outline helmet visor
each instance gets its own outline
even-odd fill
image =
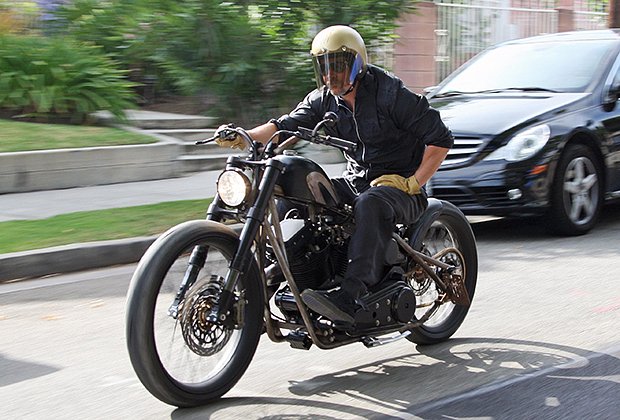
[[[339,51],[337,52],[329,52],[318,56],[314,56],[313,59],[316,81],[319,88],[326,85],[334,95],[342,95],[353,84],[360,69],[356,68],[358,61],[358,55],[349,51]]]

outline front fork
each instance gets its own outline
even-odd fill
[[[239,245],[227,273],[218,304],[214,306],[207,318],[208,321],[233,327],[238,325],[231,316],[235,297],[234,290],[241,275],[248,270],[252,255],[252,247],[254,239],[263,220],[270,201],[275,184],[284,166],[281,162],[270,159],[266,164],[266,168],[260,182],[259,192],[253,205],[248,212],[246,218],[247,220],[241,232]],[[174,300],[168,310],[168,314],[176,319],[178,315],[178,308],[180,303],[189,289],[195,282],[200,271],[204,267],[208,253],[208,246],[196,245],[193,250],[183,279],[180,285]],[[207,220],[219,221],[219,215],[222,203],[217,194],[207,212]]]
[[[267,212],[277,180],[284,167],[282,163],[276,160],[269,159],[265,165],[265,169],[258,188],[258,193],[253,205],[246,215],[246,221],[240,235],[239,245],[229,268],[218,303],[212,310],[208,317],[209,321],[231,326],[236,325],[235,320],[231,317],[235,297],[234,291],[240,276],[249,269],[253,257],[252,252],[253,244],[257,234]]]
[[[168,314],[175,319],[177,319],[178,313],[178,308],[180,303],[184,298],[187,291],[195,282],[199,272],[204,266],[208,252],[208,247],[206,246],[199,245],[194,247],[189,259],[188,266],[185,273],[174,300],[168,310]]]

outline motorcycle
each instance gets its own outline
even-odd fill
[[[338,122],[336,114],[328,113],[314,129],[300,128],[296,131],[279,131],[264,145],[253,141],[244,129],[231,126],[199,144],[240,135],[249,146],[249,156],[230,156],[217,182],[217,193],[208,209],[206,219],[183,222],[163,233],[143,255],[132,278],[127,298],[126,333],[128,352],[135,372],[146,389],[162,402],[181,407],[203,405],[218,399],[232,388],[249,366],[262,334],[275,342],[288,342],[294,349],[308,349],[313,345],[325,350],[359,342],[368,347],[381,346],[404,338],[419,345],[442,342],[453,335],[466,317],[477,282],[477,255],[476,242],[469,223],[460,210],[448,202],[430,198],[427,209],[412,226],[397,225],[386,251],[384,279],[362,298],[363,308],[356,312],[354,326],[338,325],[308,308],[300,297],[305,289],[332,289],[340,283],[347,268],[347,246],[355,225],[352,207],[340,203],[329,178],[317,163],[296,153],[291,147],[300,140],[336,147],[346,153],[356,150],[356,143],[324,134]]]

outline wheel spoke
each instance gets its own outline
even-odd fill
[[[581,195],[576,195],[572,197],[571,204],[570,212],[569,216],[571,220],[575,221],[575,222],[579,220],[581,212],[581,209],[583,205],[583,196]]]
[[[586,191],[590,191],[597,183],[597,177],[595,173],[591,173],[593,174],[589,174],[587,177],[586,176],[582,182],[583,190]]]
[[[574,181],[568,181],[564,183],[564,191],[565,191],[571,194],[575,194],[579,193],[580,189],[579,183]]]
[[[595,205],[594,201],[590,195],[585,194],[583,195],[582,196],[582,206],[584,210],[584,219],[589,219],[593,214],[595,210]]]
[[[585,175],[585,169],[586,171],[584,160],[581,156],[580,158],[575,159],[574,164],[574,178],[576,181],[580,182],[584,179]]]

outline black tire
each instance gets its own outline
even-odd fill
[[[460,251],[463,261],[459,263],[465,278],[465,286],[471,303],[473,299],[477,281],[478,267],[477,249],[474,234],[465,216],[453,205],[444,201],[440,212],[422,236],[421,244],[412,244],[416,248],[431,256],[448,247],[453,247]],[[407,338],[416,344],[423,345],[435,344],[446,340],[454,334],[463,322],[468,312],[470,306],[456,305],[451,302],[447,302],[440,306],[436,312],[421,326],[413,330]],[[410,283],[414,289],[419,304],[425,299],[432,303],[437,293],[433,282],[421,284],[409,277]],[[416,317],[420,318],[426,311],[428,307],[419,308],[416,311]]]
[[[553,233],[570,236],[582,235],[591,230],[596,223],[600,214],[603,203],[603,175],[600,163],[593,151],[585,145],[579,144],[573,144],[567,146],[560,160],[554,176],[551,194],[551,206],[548,215],[549,224],[547,224]]]
[[[126,337],[130,359],[136,373],[143,385],[157,398],[166,403],[180,407],[203,405],[220,397],[233,387],[246,370],[257,348],[262,326],[263,292],[256,264],[252,264],[246,274],[240,277],[235,293],[240,300],[245,302],[242,327],[238,329],[228,328],[205,322],[201,317],[217,298],[220,284],[238,244],[238,238],[232,230],[218,223],[207,221],[191,221],[179,225],[166,232],[149,248],[141,260],[132,278],[128,293],[126,319]],[[168,311],[173,302],[186,269],[188,255],[196,245],[208,246],[208,254],[204,268],[199,272],[195,283],[188,290],[176,316],[169,315]]]

